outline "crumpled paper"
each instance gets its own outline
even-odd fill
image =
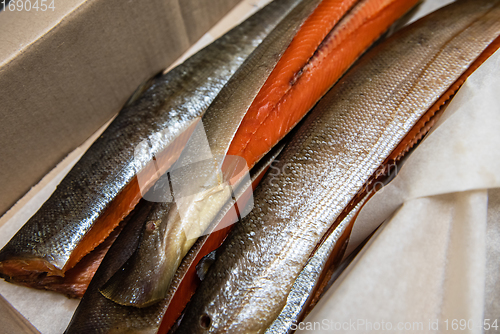
[[[396,179],[373,197],[362,210],[354,226],[348,252],[352,251],[362,241],[382,222],[386,222],[324,296],[307,318],[298,327],[301,333],[325,333],[337,330],[346,333],[386,332],[433,333],[452,332],[481,333],[495,330],[491,325],[500,325],[500,304],[497,299],[500,289],[498,256],[500,252],[500,188],[500,165],[500,72],[500,52],[495,52],[466,82],[449,105],[437,127],[420,145],[405,163]]]

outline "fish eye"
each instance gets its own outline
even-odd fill
[[[205,314],[203,314],[200,318],[200,326],[205,329],[209,329],[211,324],[211,319],[209,315]]]

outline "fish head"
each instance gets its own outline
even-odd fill
[[[269,324],[264,324],[265,314],[266,310],[261,310],[264,316],[260,318],[254,309],[250,312],[246,312],[246,307],[238,307],[243,303],[228,303],[225,293],[221,292],[219,295],[205,296],[207,298],[206,303],[202,303],[189,310],[182,320],[182,324],[175,333],[211,334],[214,333],[239,333],[244,334],[257,333],[261,333],[267,328]],[[228,307],[228,305],[233,305],[236,307]],[[244,295],[239,297],[245,299]]]

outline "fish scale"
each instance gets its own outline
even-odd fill
[[[356,197],[374,174],[417,122],[500,34],[500,1],[458,1],[458,2],[432,14],[405,29],[367,54],[319,103],[278,158],[280,170],[289,169],[291,173],[266,176],[254,195],[255,210],[235,227],[222,246],[219,257],[210,269],[187,309],[177,333],[262,333],[280,313],[295,280],[327,231],[345,214],[344,210]],[[314,163],[302,159],[313,151]],[[332,136],[332,145],[322,144],[323,139]]]
[[[108,214],[109,209],[119,201],[114,199],[133,183],[138,171],[151,162],[152,157],[163,150],[202,115],[231,76],[249,55],[290,10],[297,4],[300,0],[277,0],[208,46],[166,74],[154,80],[152,86],[133,104],[123,109],[115,119],[61,182],[51,196],[0,252],[0,276],[15,281],[17,272],[9,272],[8,265],[20,260],[33,263],[35,268],[23,267],[21,276],[41,272],[61,276],[102,240],[88,242],[84,240],[94,226]],[[125,207],[122,214],[117,217],[99,239],[105,238],[141,197],[139,192],[130,207]],[[142,155],[138,155],[135,149],[144,139],[153,144],[153,149]],[[78,252],[74,250],[88,243],[87,249]],[[157,133],[169,133],[162,137]]]
[[[135,253],[132,261],[135,265],[121,271],[102,287],[101,292],[108,298],[120,304],[141,307],[145,307],[165,298],[176,270],[184,257],[217,215],[225,203],[231,199],[230,187],[222,173],[222,165],[228,149],[239,126],[253,100],[296,34],[302,24],[322,0],[307,0],[298,2],[275,28],[245,61],[230,79],[202,117],[203,133],[206,137],[211,163],[207,163],[199,170],[196,178],[188,176],[180,178],[176,201],[177,210],[172,210],[163,218],[162,227],[166,230],[161,239],[153,234],[143,237],[140,248],[149,249],[142,254],[155,254],[160,260],[151,264],[156,268],[151,268],[151,272],[156,272],[153,285],[145,277],[138,278],[134,275],[146,269],[142,266],[148,260],[141,260],[139,252]],[[203,153],[198,142],[194,141],[187,144],[182,154],[188,162],[193,162]],[[206,191],[192,191],[199,188],[221,190],[212,192]],[[195,194],[191,196],[182,196],[186,193]]]
[[[163,204],[155,203],[144,212],[144,207],[150,203],[138,203],[137,214],[127,217],[130,221],[110,249],[96,273],[74,315],[65,333],[157,333],[163,316],[182,277],[175,276],[166,297],[150,307],[139,308],[120,305],[104,297],[98,289],[106,282],[121,268],[137,249],[137,245],[140,241],[144,220],[148,214],[159,214],[150,210],[165,209]],[[185,83],[179,78],[167,76],[173,82],[165,87],[165,95],[179,94],[178,100],[183,95],[176,89],[185,89],[189,86],[194,88],[193,96],[189,95],[185,96],[184,101],[190,102],[192,98],[204,100],[208,104],[212,101],[203,92],[209,90],[211,83],[219,81],[218,74],[236,70],[233,57],[238,58],[237,62],[243,63],[245,56],[244,51],[250,53],[247,43],[257,44],[302,0],[275,0],[210,46],[196,54],[180,66],[173,70],[182,75],[184,79],[189,78],[191,74],[202,75],[190,66],[195,66],[203,68],[208,65],[205,61],[213,54],[228,52],[228,54],[220,56],[223,61],[217,63],[218,67],[212,67],[213,73],[205,78],[210,85],[201,87]],[[154,110],[162,104],[161,96],[157,95],[155,99],[149,102],[144,100],[144,108]],[[172,109],[175,117],[179,117],[179,113],[193,104]],[[138,125],[147,128],[147,123]],[[181,262],[181,271],[186,268]],[[222,212],[227,212],[228,208],[223,208]]]

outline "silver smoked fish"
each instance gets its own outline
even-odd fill
[[[78,262],[104,240],[137,203],[146,189],[140,189],[137,176],[142,174],[143,184],[151,185],[157,179],[152,159],[156,156],[161,170],[165,170],[176,160],[192,129],[227,81],[248,56],[299,1],[295,0],[277,0],[166,74],[154,80],[151,87],[136,101],[121,111],[117,117],[96,141],[63,180],[52,195],[0,252],[0,276],[8,280],[41,288],[57,290],[59,285],[51,286],[48,280],[53,281],[56,276],[64,277],[67,271],[76,266]],[[84,289],[65,291],[68,295],[81,296]],[[145,142],[150,144],[144,151],[136,149]]]
[[[483,52],[490,54],[499,47],[500,23],[500,1],[486,0],[466,0],[456,2],[414,23],[368,53],[319,103],[278,158],[281,175],[267,175],[254,194],[255,207],[250,215],[237,224],[222,246],[220,254],[192,299],[176,333],[264,333],[283,308],[292,286],[314,251],[327,232],[335,228],[363,196],[380,167],[390,159],[396,159],[427,130],[436,106],[447,100],[463,79],[463,75],[485,57]]]

